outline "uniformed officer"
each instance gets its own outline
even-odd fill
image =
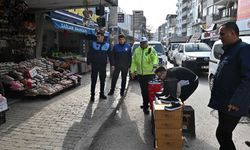
[[[104,33],[102,32],[97,32],[97,37],[96,35],[97,41],[93,41],[90,50],[88,51],[87,58],[87,64],[89,69],[91,69],[91,96],[90,101],[92,101],[92,103],[95,99],[95,90],[97,79],[98,74],[99,74],[100,84],[100,93],[99,98],[101,99],[105,99],[107,98],[104,93],[105,81],[106,76],[106,72],[107,58],[109,58],[109,61],[112,67],[112,69],[114,69],[112,52],[110,46],[110,44],[104,41]]]
[[[148,39],[145,37],[141,37],[140,40],[140,46],[136,48],[133,54],[132,59],[131,67],[130,69],[131,73],[131,77],[134,78],[135,74],[137,74],[141,90],[141,92],[143,99],[143,110],[145,114],[149,114],[148,105],[149,100],[148,95],[148,82],[152,80],[154,76],[154,71],[153,71],[158,65],[159,61],[158,56],[156,51],[153,47],[148,45]]]
[[[124,35],[122,34],[118,36],[119,43],[115,45],[114,45],[113,49],[114,59],[114,63],[115,69],[113,73],[111,85],[111,88],[108,94],[109,95],[113,95],[115,89],[116,83],[120,73],[121,71],[121,75],[122,79],[121,84],[120,95],[123,96],[124,94],[124,90],[125,90],[128,71],[131,64],[131,49],[130,45],[126,43],[126,40]]]

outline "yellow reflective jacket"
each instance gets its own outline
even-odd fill
[[[154,74],[153,68],[158,65],[159,59],[158,61],[158,56],[156,50],[151,46],[146,47],[148,48],[142,49],[140,46],[135,49],[135,50],[132,57],[132,61],[130,69],[131,73],[135,73],[135,72],[140,75],[147,75]]]

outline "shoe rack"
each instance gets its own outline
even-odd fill
[[[165,105],[167,104],[158,104],[154,103],[153,106],[153,115],[155,142],[155,149],[158,150],[181,150],[183,146],[182,129],[182,122],[183,112],[182,108],[176,110],[170,111],[164,110]]]
[[[33,14],[28,14],[24,12],[24,8],[22,3],[16,3],[16,1],[0,0],[0,58],[1,62],[12,61],[17,62],[22,61],[26,59],[33,58],[36,45],[35,26],[35,18]],[[20,9],[20,6],[22,6],[22,9]]]

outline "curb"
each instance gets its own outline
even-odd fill
[[[127,94],[128,89],[130,82],[129,83],[129,78],[127,78],[127,83],[124,96],[116,99],[110,108],[108,109],[107,110],[101,119],[96,122],[94,126],[87,131],[86,135],[79,140],[74,149],[75,150],[88,150],[92,144],[94,140],[94,139],[98,134],[105,126],[114,116],[122,103],[124,99]]]

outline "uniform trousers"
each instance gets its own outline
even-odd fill
[[[105,65],[103,64],[94,64],[90,67],[92,67],[91,74],[91,96],[94,96],[95,94],[95,89],[98,76],[99,74],[100,84],[100,95],[104,94],[105,81],[106,77],[106,63]]]

